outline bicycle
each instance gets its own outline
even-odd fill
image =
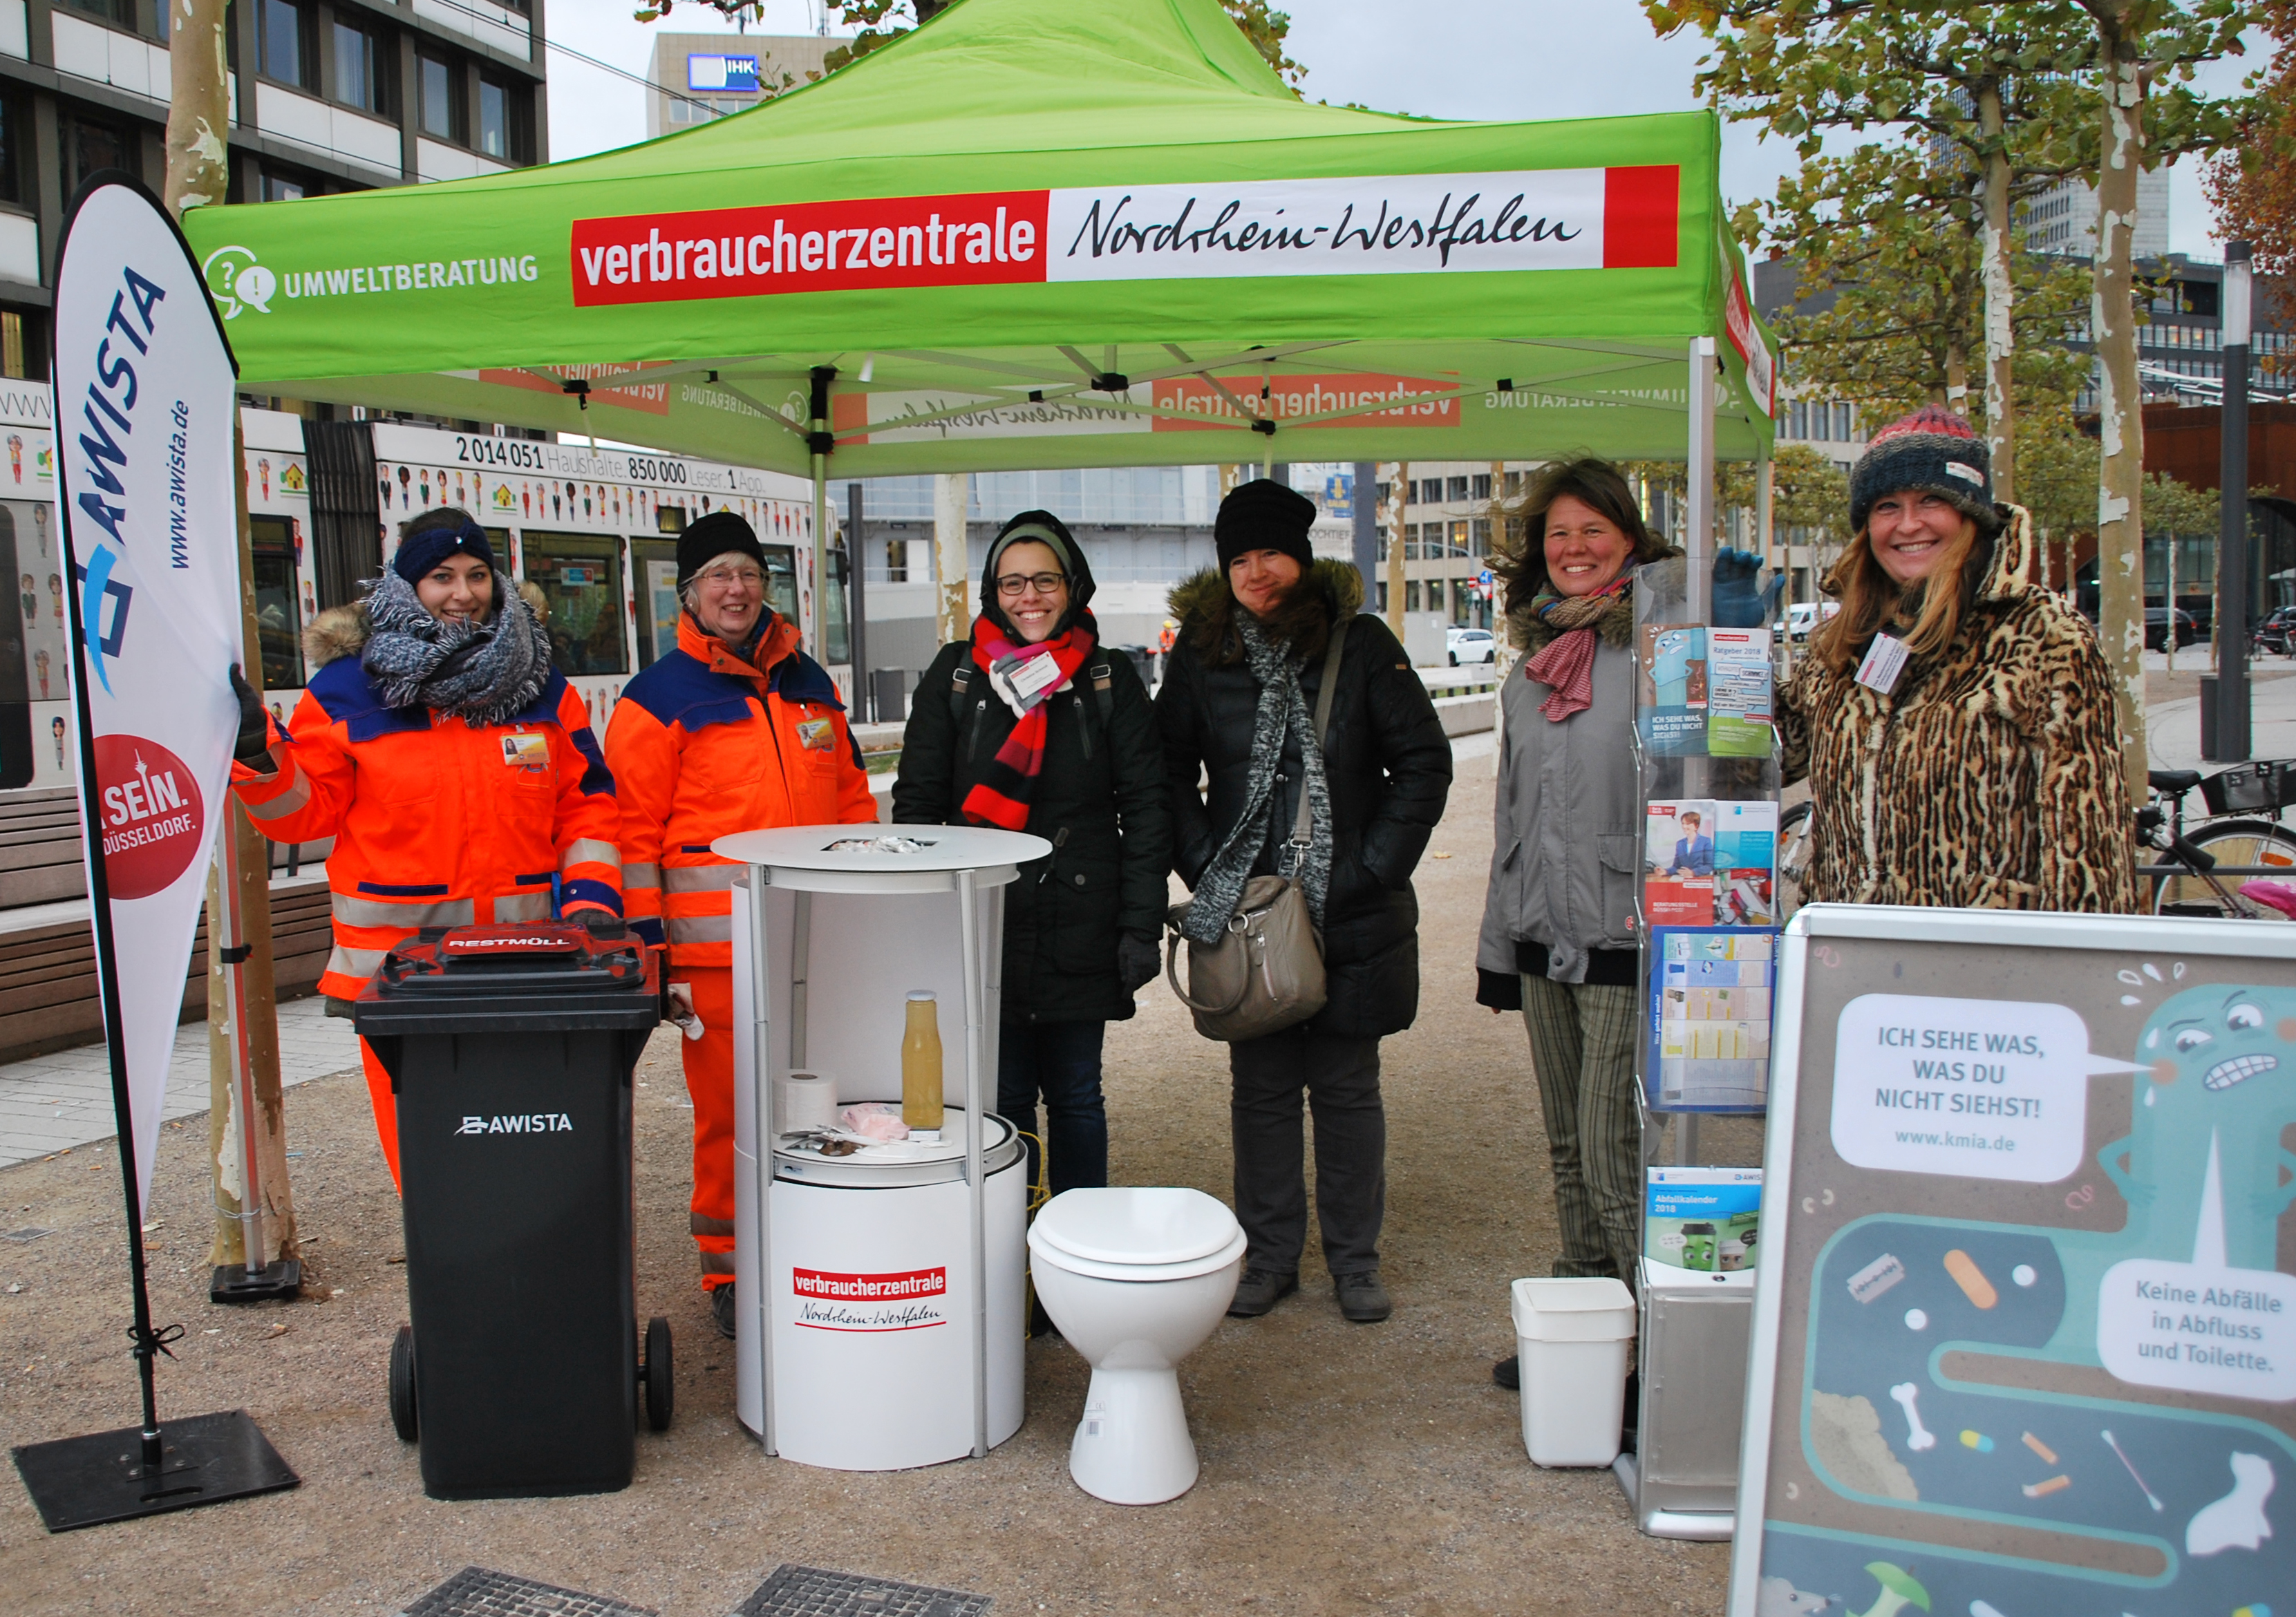
[[[2276,818],[2296,798],[2296,761],[2238,764],[2206,778],[2196,771],[2152,771],[2147,776],[2156,801],[2135,813],[2139,844],[2167,856],[2162,864],[2140,871],[2153,880],[2153,913],[2281,920],[2291,917],[2238,892],[2239,883],[2256,875],[2284,876],[2296,882],[2296,832]],[[1805,801],[1781,815],[1776,850],[1779,915],[1783,921],[1801,905],[1801,886],[1811,855],[1810,804]],[[2201,791],[2210,815],[2187,831],[2186,799],[2194,790]]]
[[[2161,865],[2139,872],[2152,877],[2154,914],[2282,920],[2291,919],[2281,911],[2241,894],[2237,882],[2257,875],[2296,875],[2296,833],[2277,821],[2296,793],[2296,762],[2269,761],[2234,765],[2209,777],[2190,770],[2148,771],[2153,802],[2135,813],[2139,844],[2168,856]],[[2201,792],[2210,816],[2189,833],[2186,829],[2186,800],[2194,789]]]

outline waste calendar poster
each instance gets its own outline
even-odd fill
[[[1812,906],[1789,927],[1783,956],[1753,1366],[1730,1608],[1735,1617],[1818,1612],[1872,1617],[1908,1610],[1976,1617],[2258,1617],[2296,1611],[2296,929],[2257,923]]]

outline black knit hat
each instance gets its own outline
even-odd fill
[[[676,564],[680,583],[689,580],[711,560],[728,553],[745,556],[765,568],[765,553],[750,525],[736,512],[720,510],[700,518],[683,531],[677,540]]]
[[[1293,558],[1306,569],[1313,560],[1308,535],[1317,510],[1313,502],[1283,484],[1265,478],[1239,485],[1222,501],[1215,522],[1215,539],[1218,565],[1224,572],[1239,554],[1256,550],[1273,550]]]
[[[409,584],[416,583],[451,554],[469,555],[484,563],[493,572],[500,569],[488,535],[468,513],[458,508],[439,508],[422,513],[407,523],[391,563],[393,570]]]
[[[1874,502],[1888,494],[1910,491],[1937,494],[1974,520],[1988,535],[2000,526],[1992,494],[1988,447],[1967,420],[1943,407],[1931,404],[1876,431],[1849,476],[1851,531],[1863,530]]]

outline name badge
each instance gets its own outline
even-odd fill
[[[1904,642],[1884,633],[1877,633],[1855,676],[1857,682],[1886,696],[1891,692],[1908,658],[1908,652]]]
[[[832,719],[824,717],[802,720],[796,726],[798,738],[802,747],[808,750],[828,751],[834,746],[834,727]]]
[[[1058,663],[1050,652],[1039,651],[1024,657],[1017,654],[997,660],[990,670],[991,680],[1007,694],[1007,699],[1023,712],[1034,707],[1061,679]]]
[[[501,740],[504,761],[506,766],[527,772],[545,772],[550,766],[550,752],[545,734],[533,732],[514,732],[503,735]]]

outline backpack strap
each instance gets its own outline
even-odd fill
[[[1095,700],[1104,733],[1109,728],[1112,718],[1113,702],[1111,683],[1112,669],[1109,662],[1104,659],[1090,666],[1085,672],[1095,693]]]

